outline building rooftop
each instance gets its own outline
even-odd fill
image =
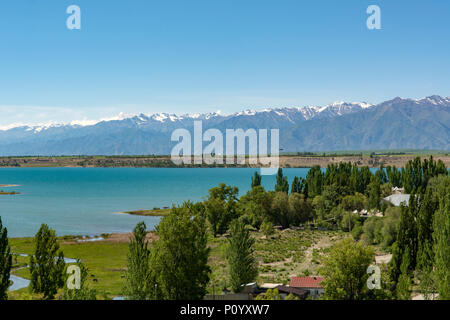
[[[318,277],[310,276],[308,277],[295,277],[291,278],[290,285],[290,287],[303,288],[323,288],[323,286],[319,284],[323,281],[323,277]]]
[[[408,206],[409,202],[410,196],[409,194],[394,194],[387,197],[383,198],[383,202],[384,201],[388,202],[395,206],[399,206],[403,203],[406,206]]]

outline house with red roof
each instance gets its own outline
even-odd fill
[[[322,283],[323,279],[322,277],[314,276],[308,276],[306,277],[295,277],[291,278],[290,285],[290,287],[297,288],[303,290],[308,291],[309,295],[313,297],[317,297],[321,296],[324,292],[324,286],[320,283]]]

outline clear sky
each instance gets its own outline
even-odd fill
[[[13,123],[67,122],[73,120],[109,118],[123,112],[128,114],[161,112],[188,113],[221,111],[228,113],[250,108],[321,105],[340,100],[376,103],[396,97],[420,98],[434,94],[450,96],[450,1],[438,0],[417,1],[409,0],[347,0],[343,1],[329,0],[219,0],[70,0],[1,0],[0,8],[0,126]],[[375,4],[381,7],[381,30],[369,30],[366,26],[367,6]],[[67,30],[67,7],[73,3],[81,7],[81,30]]]

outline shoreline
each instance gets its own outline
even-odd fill
[[[43,157],[32,156],[28,157],[0,157],[0,168],[256,168],[260,168],[261,166],[248,163],[248,156],[245,164],[239,165],[235,164],[229,165],[224,164],[176,165],[172,162],[170,156],[79,156]],[[279,160],[279,167],[284,168],[310,168],[316,165],[325,168],[330,164],[337,164],[341,162],[350,162],[360,167],[365,166],[372,168],[377,168],[381,166],[395,166],[398,168],[404,167],[407,162],[417,157],[426,158],[432,155],[435,160],[442,160],[448,169],[450,166],[450,153],[439,152],[435,153],[431,152],[400,154],[366,154],[362,152],[358,154],[354,153],[350,154],[318,154],[306,155],[302,154],[294,155],[280,155]]]
[[[124,214],[142,216],[146,216],[163,217],[167,215],[169,213],[171,209],[167,207],[163,207],[165,208],[155,208],[150,210],[144,209],[135,210],[131,211],[120,212],[119,214]]]

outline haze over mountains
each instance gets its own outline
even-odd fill
[[[43,155],[133,155],[168,154],[176,143],[170,141],[171,133],[178,128],[192,129],[194,120],[203,120],[203,129],[216,128],[225,133],[225,129],[251,128],[258,129],[280,129],[280,148],[286,152],[349,150],[398,149],[431,149],[450,150],[450,97],[431,96],[420,100],[396,98],[377,105],[372,105],[365,103],[350,103],[340,102],[321,107],[311,107],[266,109],[261,111],[247,110],[229,115],[217,113],[181,115],[161,113],[150,115],[143,114],[85,125],[75,124],[67,124],[39,126],[21,126],[0,130],[0,156]]]

